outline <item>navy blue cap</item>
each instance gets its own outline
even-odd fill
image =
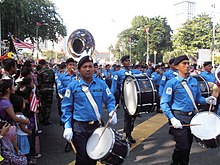
[[[183,56],[176,57],[174,63],[174,65],[178,65],[180,63],[185,60],[189,60],[189,58],[185,55],[181,55]]]
[[[78,63],[78,67],[76,68],[80,69],[83,64],[87,62],[93,62],[92,58],[89,56],[84,56],[83,59],[82,57]]]

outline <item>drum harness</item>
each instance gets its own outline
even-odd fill
[[[195,103],[192,93],[185,80],[181,82],[181,83],[185,89],[189,96],[194,106],[195,110],[193,110],[197,113],[199,113],[199,111]]]
[[[94,111],[99,122],[100,127],[102,124],[100,115],[98,111],[98,107],[95,101],[90,92],[88,87],[84,85],[82,85],[82,90],[86,95],[93,108]]]

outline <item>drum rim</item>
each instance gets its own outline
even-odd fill
[[[197,116],[198,116],[204,113],[205,114],[206,113],[210,115],[211,114],[217,117],[217,119],[218,117],[220,121],[220,115],[219,117],[216,113],[207,111],[203,111],[198,113],[191,119],[190,124],[194,124],[192,122],[196,117]],[[201,137],[199,137],[194,134],[196,132],[193,131],[194,127],[195,126],[190,126],[190,129],[193,135],[198,138],[202,140],[211,140],[209,139],[204,139],[206,138],[201,139]],[[219,133],[217,136],[220,135]]]
[[[90,156],[90,155],[87,150],[87,146],[89,141],[94,133],[97,129],[103,129],[101,132],[105,129],[105,127],[99,127],[95,129],[87,141],[86,148],[87,155],[92,159],[95,160],[101,160],[105,159],[112,150],[115,143],[115,134],[112,128],[108,127],[106,127],[106,129],[109,129],[112,135],[112,141],[110,147],[108,151],[102,158],[98,158],[96,159]]]
[[[123,96],[123,100],[125,100],[124,95],[124,84],[127,78],[130,77],[135,80],[136,83],[135,84],[137,91],[140,91],[140,86],[138,82],[138,78],[143,78],[148,79],[149,82],[152,89],[152,94],[153,98],[152,99],[152,103],[151,101],[152,105],[150,106],[152,106],[150,111],[145,111],[147,112],[151,112],[155,109],[156,97],[156,92],[157,92],[154,84],[149,76],[145,73],[141,74],[127,75],[126,75],[124,80],[123,83],[122,92]],[[137,105],[141,105],[142,100],[141,97],[141,92],[137,93],[137,103],[136,110],[134,114],[131,114],[130,111],[129,112],[126,103],[125,105],[127,113],[131,116],[134,116],[138,114],[140,110],[143,106],[139,106]],[[124,102],[125,104],[125,101]]]
[[[136,110],[134,114],[131,114],[130,111],[129,111],[127,106],[125,102],[124,92],[125,88],[124,90],[125,85],[124,85],[126,81],[127,78],[129,77],[133,79],[134,80],[136,81],[134,82],[137,82],[137,80],[134,75],[126,75],[125,80],[124,78],[123,85],[122,92],[125,106],[127,111],[130,116],[132,116],[136,115],[136,114],[138,110],[138,100],[139,96],[137,92],[136,95],[137,93],[137,101]],[[137,83],[135,83],[136,91],[137,89],[137,84],[136,86]]]

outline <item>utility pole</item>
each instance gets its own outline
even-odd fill
[[[215,47],[215,23],[216,25],[215,18],[216,20],[215,15],[215,4],[212,5],[213,9],[213,22],[212,37],[212,41],[211,52],[212,62],[212,66],[214,66],[214,57],[215,53],[214,55]]]

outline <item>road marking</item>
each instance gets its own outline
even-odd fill
[[[154,133],[159,129],[165,124],[168,122],[167,118],[162,114],[157,114],[155,115],[149,119],[143,122],[135,127],[132,133],[133,138],[136,139],[136,143],[131,145],[133,146],[132,147],[131,146],[130,151],[132,150],[140,144],[146,139]],[[75,163],[75,159],[74,161],[68,164],[69,165],[74,165]],[[98,162],[97,161],[97,165],[103,165],[102,163]]]

